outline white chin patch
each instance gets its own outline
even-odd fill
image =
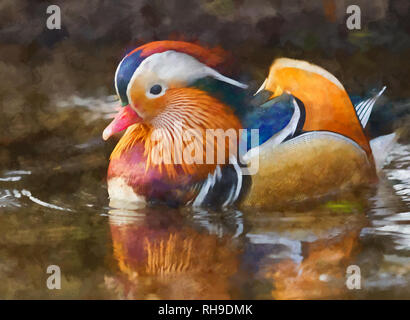
[[[118,209],[136,209],[144,207],[146,203],[146,200],[144,196],[139,195],[135,193],[132,187],[127,184],[125,180],[121,177],[116,177],[108,180],[108,192],[110,200],[110,207]]]

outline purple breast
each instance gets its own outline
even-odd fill
[[[120,177],[131,187],[137,195],[143,196],[148,200],[170,201],[183,202],[189,201],[194,196],[190,190],[194,181],[193,177],[185,173],[179,165],[175,166],[177,174],[175,177],[169,177],[165,170],[160,171],[159,166],[153,164],[146,170],[146,164],[147,158],[144,154],[144,148],[143,144],[137,144],[123,153],[120,157],[111,159],[108,170],[107,179],[109,180],[113,178]]]

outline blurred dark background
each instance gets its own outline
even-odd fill
[[[252,88],[257,88],[266,75],[269,67],[275,57],[284,56],[308,60],[326,68],[337,76],[351,95],[363,95],[386,84],[389,89],[376,107],[376,113],[372,116],[370,129],[376,133],[386,133],[401,127],[401,140],[409,140],[409,107],[410,87],[407,82],[410,71],[410,21],[408,0],[362,0],[358,1],[338,0],[200,0],[180,1],[158,0],[145,1],[135,0],[46,1],[2,0],[0,6],[0,129],[0,163],[16,166],[30,165],[18,156],[47,153],[49,159],[65,153],[68,145],[85,143],[90,138],[98,139],[107,120],[98,117],[98,108],[90,106],[96,101],[73,99],[75,97],[102,99],[114,93],[113,78],[116,66],[127,51],[145,42],[167,39],[196,41],[208,47],[220,46],[232,53],[238,71],[246,73]],[[351,4],[359,5],[362,13],[361,30],[348,30],[346,26],[346,7]],[[62,30],[47,30],[46,25],[47,15],[46,8],[53,3],[61,7]],[[107,150],[113,147],[108,143]]]

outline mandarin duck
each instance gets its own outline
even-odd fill
[[[285,58],[276,59],[271,66],[268,76],[250,102],[247,98],[247,85],[224,74],[221,70],[224,60],[223,54],[217,50],[208,49],[196,44],[178,41],[157,41],[140,46],[126,55],[119,64],[115,73],[115,88],[122,105],[114,119],[103,132],[104,141],[117,132],[126,130],[111,154],[107,177],[110,206],[128,208],[158,202],[172,205],[213,206],[224,207],[234,205],[258,207],[271,207],[281,203],[298,202],[313,198],[317,198],[374,182],[377,178],[376,172],[381,163],[379,158],[394,141],[395,134],[377,138],[374,144],[370,142],[364,130],[374,104],[385,88],[374,96],[354,106],[342,84],[331,74],[322,68],[307,62]],[[214,133],[222,133],[222,140]]]

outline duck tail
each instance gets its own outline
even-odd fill
[[[359,119],[363,128],[365,128],[367,124],[371,114],[373,107],[380,96],[382,95],[386,88],[386,86],[384,86],[379,92],[368,99],[362,101],[358,104],[355,107],[356,112]]]
[[[385,162],[390,151],[393,147],[398,139],[398,135],[394,132],[389,134],[377,137],[371,140],[370,141],[370,145],[374,159],[377,172],[381,170]],[[365,128],[368,123],[371,114],[374,106],[378,99],[383,94],[386,89],[385,85],[380,91],[369,98],[358,103],[355,107],[356,112],[359,119],[363,128]]]
[[[377,172],[379,172],[382,168],[391,149],[392,149],[396,142],[398,137],[396,133],[391,133],[391,134],[380,136],[370,141],[370,145],[373,155]]]

